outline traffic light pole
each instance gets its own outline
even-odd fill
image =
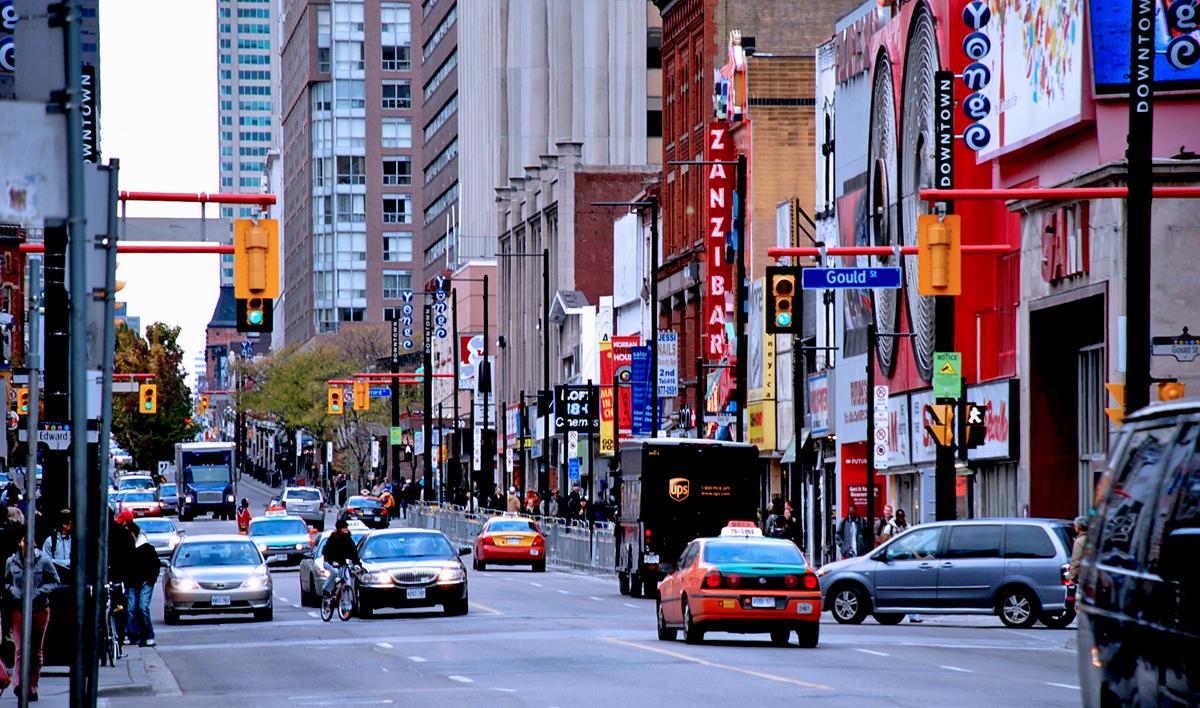
[[[400,381],[396,375],[400,373],[400,318],[393,318],[391,322],[391,355],[389,363],[389,369],[392,376],[389,382],[390,394],[391,422],[391,428],[398,428],[400,424]],[[403,445],[396,442],[389,431],[389,441],[391,456],[391,468],[388,481],[396,482],[400,468]]]
[[[457,288],[451,287],[451,304],[452,352],[451,359],[454,376],[453,381],[453,394],[452,408],[453,422],[452,426],[453,434],[453,450],[455,462],[459,469],[458,478],[462,477],[461,470],[470,468],[462,463],[462,452],[464,448],[460,424],[460,394],[459,371],[460,340],[458,320]],[[471,487],[468,481],[467,486]]]
[[[425,495],[431,494],[433,482],[432,455],[432,381],[433,377],[432,346],[433,333],[432,320],[432,305],[426,297],[423,307],[423,425],[424,436],[423,447],[423,474]]]
[[[1155,47],[1155,3],[1142,3],[1134,0],[1131,13],[1131,31],[1129,121],[1127,153],[1128,168],[1127,229],[1125,236],[1126,280],[1125,327],[1126,331],[1125,408],[1127,415],[1148,405],[1150,394],[1151,303],[1150,298],[1153,178],[1152,157],[1153,113],[1153,90]]]
[[[481,477],[488,482],[494,481],[494,457],[496,448],[495,437],[489,445],[489,403],[492,399],[492,372],[489,360],[490,348],[489,289],[489,279],[486,273],[482,276],[483,289],[483,358],[478,376],[478,384],[481,391],[483,400],[481,444],[485,447],[481,452]],[[467,484],[468,490],[472,489],[470,481],[474,479],[472,464],[470,479]]]
[[[748,318],[748,289],[746,279],[746,192],[748,188],[747,161],[745,154],[738,154],[736,169],[736,190],[734,219],[736,235],[735,243],[737,300],[735,317],[736,335],[736,375],[735,402],[737,406],[736,419],[736,441],[744,442],[746,434],[745,427],[746,415],[748,364],[747,322]]]

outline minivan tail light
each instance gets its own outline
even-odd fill
[[[720,572],[716,570],[712,570],[705,576],[704,585],[709,588],[715,588],[720,587],[722,580],[722,576]]]
[[[1070,563],[1066,563],[1061,565],[1060,570],[1061,581],[1063,585],[1070,585],[1071,583],[1069,577],[1071,565]]]

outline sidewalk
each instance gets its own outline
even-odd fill
[[[115,667],[101,666],[98,675],[98,697],[103,698],[158,695],[168,696],[181,694],[179,687],[154,648],[143,648],[135,646],[125,646],[123,656]],[[64,666],[44,668],[39,687],[39,702],[49,701],[51,705],[68,705],[70,698],[69,669]],[[6,691],[4,698],[8,699],[13,693]]]

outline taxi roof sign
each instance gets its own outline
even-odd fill
[[[753,521],[741,521],[735,520],[729,522],[726,527],[722,528],[719,536],[726,537],[732,536],[749,537],[755,537],[762,536],[762,532]]]

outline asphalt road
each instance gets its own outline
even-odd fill
[[[193,619],[173,628],[157,624],[156,696],[110,699],[112,705],[153,706],[166,699],[173,705],[332,705],[460,706],[469,703],[502,706],[721,706],[801,700],[827,705],[948,706],[1078,706],[1073,630],[1009,630],[993,618],[928,618],[921,624],[841,626],[826,617],[818,649],[774,648],[764,636],[711,634],[701,647],[656,640],[653,601],[620,596],[614,579],[572,573],[513,569],[469,573],[470,614],[447,618],[437,611],[382,611],[376,619],[322,622],[315,610],[300,607],[295,570],[274,571],[275,617],[269,624],[242,619]],[[185,525],[190,534],[231,531],[234,524],[203,519]],[[242,485],[256,512],[264,508],[265,494]]]

